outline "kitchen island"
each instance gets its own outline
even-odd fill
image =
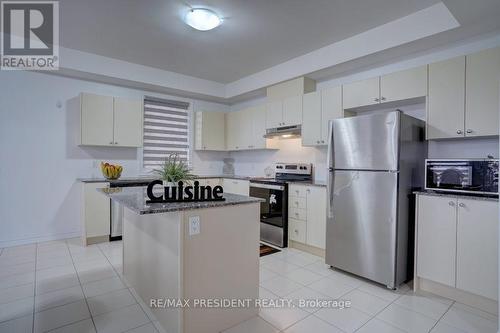
[[[123,275],[128,284],[132,287],[149,307],[167,332],[188,333],[213,333],[222,331],[258,314],[258,310],[252,301],[258,298],[259,272],[259,225],[260,199],[245,196],[223,193],[224,201],[148,203],[145,186],[136,188],[106,189],[98,190],[125,207],[123,223]],[[228,301],[240,303],[235,308],[231,305]],[[241,306],[246,300],[251,300],[247,306]]]

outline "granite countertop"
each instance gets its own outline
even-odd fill
[[[144,182],[152,181],[158,179],[158,177],[150,176],[137,176],[135,177],[121,177],[116,180],[108,180],[103,177],[85,178],[77,178],[77,181],[85,183],[92,183],[107,182],[115,184],[127,183],[131,183],[141,181],[146,181]],[[195,177],[198,179],[221,178],[225,178],[246,180],[250,180],[255,177],[246,176],[228,175],[224,175],[218,174],[220,175],[196,175]]]
[[[286,183],[296,185],[312,186],[325,187],[327,186],[327,182],[325,181],[289,181]]]
[[[413,193],[415,194],[433,196],[452,197],[456,198],[456,197],[464,199],[480,200],[489,201],[494,201],[496,202],[500,201],[498,197],[481,196],[475,195],[469,195],[457,193],[448,193],[432,191],[425,190],[422,190],[418,191],[414,191]]]
[[[259,203],[263,201],[263,199],[227,193],[223,193],[223,197],[227,200],[223,201],[186,202],[160,203],[146,203],[148,199],[146,192],[146,187],[127,187],[123,188],[118,188],[110,189],[108,188],[96,189],[107,196],[140,215],[180,211],[198,209],[253,203]]]
[[[85,183],[91,183],[108,182],[111,184],[123,184],[139,182],[148,182],[159,179],[153,176],[137,176],[135,177],[122,177],[116,180],[108,180],[102,177],[90,178],[77,178],[77,181]],[[196,175],[195,177],[198,179],[223,178],[252,181],[254,179],[258,179],[263,177],[261,176],[249,176],[229,175],[218,174],[214,175]],[[288,184],[327,187],[326,181],[287,181]]]

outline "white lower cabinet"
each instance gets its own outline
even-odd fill
[[[223,178],[222,185],[225,193],[230,193],[243,195],[248,196],[249,194],[249,181],[247,180],[235,179],[227,178]]]
[[[457,202],[456,198],[428,196],[419,196],[418,205],[418,228],[417,266],[418,276],[427,279],[450,286],[455,287],[455,274],[456,268],[455,264],[456,250],[456,206]]]
[[[479,295],[497,300],[498,292],[498,226],[499,222],[498,213],[498,204],[495,202],[474,200],[458,199],[458,206],[457,233],[457,271],[456,288],[464,290]]]
[[[288,229],[289,227],[289,238],[290,240],[302,243],[306,243],[306,223],[305,221],[293,218],[289,218],[288,220],[289,224]]]
[[[222,185],[222,179],[220,178],[202,178],[200,179],[195,179],[199,182],[199,186],[210,186],[212,187]]]
[[[292,184],[289,188],[288,206],[289,208],[289,238],[290,240],[302,243],[322,249],[325,249],[326,225],[326,188],[319,186],[309,186]]]
[[[419,195],[417,213],[417,276],[493,300],[498,300],[498,202],[472,199],[464,199],[460,197],[450,196],[443,197]]]
[[[82,217],[83,228],[84,232],[83,237],[85,243],[93,241],[88,238],[107,236],[110,234],[110,199],[102,193],[97,191],[98,188],[102,188],[109,187],[109,183],[105,182],[100,182],[96,183],[83,183],[83,194]]]
[[[326,187],[312,186],[307,189],[306,201],[307,231],[306,244],[325,249],[326,233]]]

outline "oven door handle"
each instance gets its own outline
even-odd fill
[[[251,181],[250,186],[251,187],[258,188],[271,189],[283,191],[285,190],[285,186],[281,185],[264,184],[258,183],[252,183]]]

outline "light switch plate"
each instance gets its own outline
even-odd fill
[[[189,217],[189,234],[190,236],[200,234],[200,216],[193,216]]]

